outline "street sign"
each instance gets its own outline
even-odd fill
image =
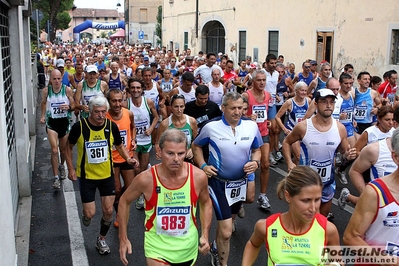
[[[40,21],[39,22],[44,18],[44,15],[42,11],[37,9],[33,10],[32,13],[31,18],[36,22]]]
[[[138,33],[138,37],[140,40],[144,39],[144,31],[139,31]]]

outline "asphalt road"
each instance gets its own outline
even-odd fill
[[[80,220],[82,209],[78,185],[67,179],[62,182],[61,190],[53,190],[52,185],[52,172],[50,162],[50,148],[44,126],[40,124],[39,119],[40,111],[37,111],[37,138],[35,168],[32,180],[32,214],[31,221],[29,265],[34,266],[84,266],[123,265],[119,258],[119,250],[118,230],[112,226],[107,235],[107,242],[111,250],[110,255],[100,255],[95,248],[96,238],[99,234],[101,217],[100,198],[97,193],[96,202],[97,212],[89,227],[83,226]],[[255,222],[260,219],[266,218],[274,213],[287,211],[287,204],[277,198],[276,189],[278,183],[286,173],[286,164],[282,162],[270,170],[270,179],[267,193],[272,207],[266,211],[259,208],[256,203],[245,205],[246,216],[242,219],[237,218],[236,232],[232,235],[229,262],[230,266],[240,266],[245,245],[252,233]],[[133,254],[128,256],[131,265],[145,265],[145,259],[143,249],[144,225],[144,211],[137,211],[132,203],[128,230],[129,238],[133,246]],[[335,217],[333,221],[337,227],[341,237],[350,218],[353,208],[349,205],[344,211],[337,208],[336,201],[343,186],[337,179],[337,189],[332,208]],[[262,248],[255,265],[267,265],[266,249]],[[209,254],[205,256],[199,255],[196,265],[211,265]],[[216,222],[214,218],[210,234],[210,242],[214,239],[216,228]],[[256,179],[256,198],[259,193],[259,170]],[[156,163],[154,151],[152,151],[151,162]],[[349,183],[348,188],[353,191],[353,187]],[[76,161],[76,147],[74,158]],[[180,248],[177,243],[176,249]]]
[[[52,173],[50,163],[50,150],[46,135],[44,126],[37,124],[37,130],[38,136],[37,140],[36,163],[32,187],[33,198],[31,228],[29,264],[33,266],[94,265],[122,265],[119,258],[119,252],[118,229],[111,226],[107,236],[107,242],[112,252],[108,255],[100,255],[95,248],[96,237],[99,233],[101,216],[100,199],[98,194],[96,200],[97,212],[89,227],[84,227],[79,220],[82,213],[82,206],[79,193],[78,184],[72,182],[67,179],[63,181],[61,190],[52,190]],[[237,218],[237,228],[231,239],[231,248],[229,260],[229,266],[240,266],[244,247],[252,232],[255,222],[259,219],[265,218],[274,213],[287,211],[287,204],[277,198],[276,189],[278,183],[286,173],[286,166],[283,162],[270,170],[270,180],[267,194],[272,205],[269,210],[261,210],[256,203],[245,205],[246,216],[242,219]],[[128,231],[133,247],[133,254],[128,256],[131,265],[146,265],[143,250],[144,218],[144,212],[136,210],[133,203],[132,205]],[[331,211],[335,214],[334,222],[339,231],[341,236],[351,215],[351,207],[341,211],[334,203]],[[267,265],[266,249],[262,248],[255,265]],[[199,255],[197,265],[210,265],[210,255]],[[216,227],[216,223],[214,219],[211,229],[210,240],[214,239]],[[337,186],[336,199],[343,187],[337,179]],[[257,173],[256,185],[257,189],[256,196],[259,192],[259,173]],[[151,162],[156,162],[152,152]]]

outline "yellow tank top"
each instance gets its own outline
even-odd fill
[[[78,155],[77,168],[77,177],[95,180],[107,179],[113,175],[112,160],[110,144],[114,142],[114,139],[112,134],[111,121],[107,119],[106,120],[103,127],[97,131],[92,129],[86,119],[80,120],[81,132],[77,142]]]
[[[320,214],[317,213],[308,231],[299,235],[288,232],[281,223],[281,213],[278,213],[271,216],[266,219],[266,237],[265,241],[268,254],[268,265],[321,265],[321,250],[326,244],[326,234],[327,218]]]
[[[145,201],[145,212],[146,216],[145,223],[146,230],[145,235],[145,257],[161,260],[165,260],[171,263],[179,263],[191,260],[195,262],[198,254],[198,234],[195,215],[196,213],[196,204],[198,197],[195,192],[193,174],[193,165],[185,163],[188,171],[186,181],[180,188],[170,189],[164,186],[159,180],[156,165],[151,168],[153,183],[153,192],[149,201]]]

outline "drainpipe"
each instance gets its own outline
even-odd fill
[[[198,38],[198,28],[199,12],[199,0],[196,0],[196,19],[195,24],[196,38]]]

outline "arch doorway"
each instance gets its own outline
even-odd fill
[[[207,54],[208,53],[212,52],[216,54],[218,54],[218,52],[223,52],[221,53],[225,54],[225,30],[222,24],[218,21],[210,21],[205,24],[202,30],[202,37],[203,35],[202,44],[203,50],[205,50]]]

